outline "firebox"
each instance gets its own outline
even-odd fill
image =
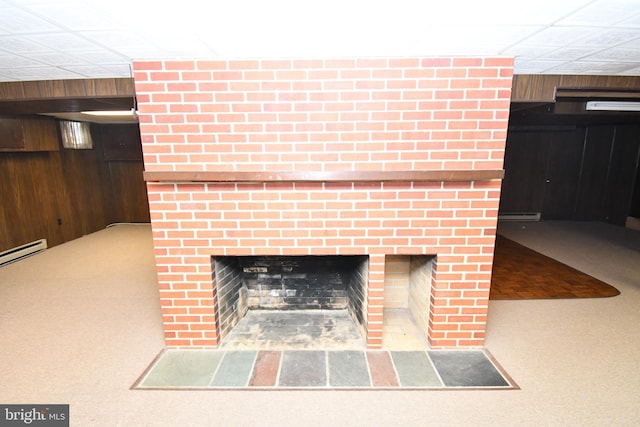
[[[346,311],[364,337],[366,333],[366,302],[368,275],[368,256],[314,256],[221,256],[213,257],[214,280],[217,298],[217,319],[222,342],[235,325],[251,310],[291,311],[296,310],[327,310]]]

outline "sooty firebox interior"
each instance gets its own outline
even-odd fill
[[[368,256],[220,256],[213,258],[215,284],[217,295],[217,317],[220,335],[222,340],[240,320],[251,310],[338,310],[347,311],[361,333],[365,333],[366,300],[368,276]]]

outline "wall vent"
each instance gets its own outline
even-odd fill
[[[0,267],[4,266],[40,252],[47,249],[47,243],[46,239],[42,239],[23,245],[16,247],[0,253]]]
[[[525,212],[519,213],[515,213],[511,213],[499,214],[498,218],[499,221],[541,221],[541,212]]]

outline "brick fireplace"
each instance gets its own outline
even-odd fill
[[[221,339],[221,299],[217,284],[216,263],[236,257],[267,257],[347,256],[367,259],[362,329],[369,349],[381,348],[385,297],[389,292],[388,262],[404,257],[410,260],[412,281],[416,265],[430,265],[426,290],[411,290],[413,316],[423,319],[426,337],[433,348],[481,347],[484,340],[509,107],[513,61],[509,58],[439,58],[422,58],[142,61],[134,63],[135,79],[166,345],[170,347],[218,347]]]

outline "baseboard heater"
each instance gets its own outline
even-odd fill
[[[17,261],[47,249],[47,239],[41,239],[36,241],[19,246],[0,253],[0,267]]]
[[[520,213],[516,212],[517,213],[512,213],[498,214],[498,221],[540,221],[541,217],[541,213],[537,212],[524,212]]]

